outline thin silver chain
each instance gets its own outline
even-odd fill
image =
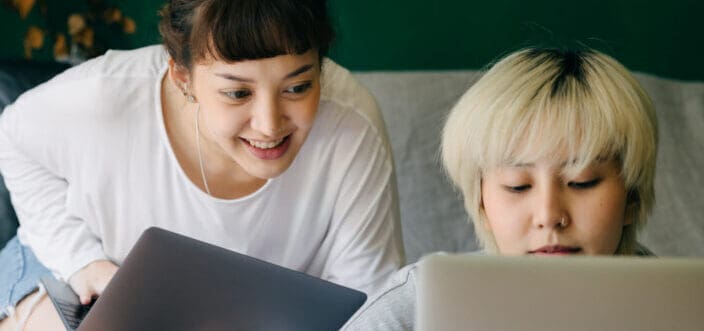
[[[198,102],[195,114],[195,125],[196,141],[200,170],[202,181],[204,185],[207,194],[212,196],[211,192],[209,188],[206,176],[204,169],[204,163],[201,151],[200,142],[199,119],[200,104]]]

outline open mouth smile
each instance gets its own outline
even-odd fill
[[[249,140],[251,139],[241,138],[244,140],[249,144],[254,147],[261,149],[270,149],[279,146],[285,139],[289,137],[290,136],[285,136],[285,137],[278,139],[279,140],[264,142],[266,141]]]
[[[259,141],[240,137],[240,139],[251,154],[257,158],[263,160],[275,160],[285,155],[291,143],[291,138],[292,134],[291,134],[279,139],[271,141]]]

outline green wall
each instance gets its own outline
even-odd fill
[[[684,80],[704,80],[704,25],[702,17],[704,13],[704,1],[696,0],[647,1],[623,0],[568,1],[564,0],[499,0],[485,1],[453,0],[329,0],[338,30],[338,40],[330,56],[352,70],[419,70],[479,68],[508,51],[530,44],[583,43],[613,55],[631,69]],[[125,14],[137,21],[137,33],[126,37],[116,37],[110,47],[131,48],[159,41],[156,29],[156,12],[162,0],[104,0],[120,6]],[[0,58],[22,57],[22,37],[28,23],[39,16],[35,13],[26,21],[20,20],[15,13],[2,8],[0,12],[0,30],[5,38],[0,51]],[[46,0],[48,6],[80,8],[85,1]],[[51,54],[50,50],[38,53],[37,57],[47,57]]]

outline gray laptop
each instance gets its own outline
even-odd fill
[[[417,312],[416,326],[418,331],[441,330],[523,330],[527,331],[574,330],[639,330],[704,330],[704,260],[691,258],[580,257],[559,258],[470,256],[466,255],[432,255],[422,260],[418,269]]]
[[[193,239],[157,228],[150,228],[143,233],[103,293],[89,310],[78,303],[78,299],[68,285],[50,278],[43,279],[44,285],[68,330],[177,330],[338,330],[367,299],[364,293]]]

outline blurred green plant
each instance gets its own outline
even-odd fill
[[[134,34],[137,28],[135,21],[131,18],[123,14],[122,10],[109,1],[99,0],[70,1],[32,0],[2,0],[2,4],[11,10],[16,11],[21,19],[26,20],[31,16],[36,14],[39,18],[39,24],[33,24],[28,26],[24,35],[23,45],[25,58],[31,59],[36,52],[44,50],[50,47],[56,61],[76,64],[103,53],[109,48],[122,48],[125,44],[126,35]]]

